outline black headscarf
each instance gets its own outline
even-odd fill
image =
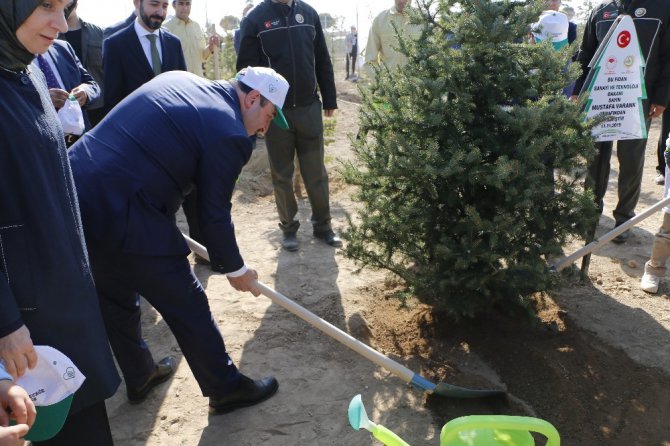
[[[34,59],[35,55],[30,53],[16,38],[16,31],[33,12],[36,8],[43,0],[0,0],[0,67],[14,71],[19,71],[24,69]]]

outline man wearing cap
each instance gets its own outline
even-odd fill
[[[291,127],[285,130],[271,125],[266,135],[266,142],[272,177],[275,199],[280,221],[279,226],[283,233],[282,248],[288,251],[295,251],[300,248],[296,233],[300,225],[296,217],[298,208],[293,186],[294,160],[297,155],[301,173],[312,210],[313,235],[333,247],[342,247],[341,239],[332,231],[330,210],[328,176],[325,166],[322,112],[327,117],[333,116],[337,105],[333,68],[318,14],[313,8],[301,0],[265,0],[250,11],[241,24],[240,36],[240,48],[237,61],[237,70],[249,65],[270,66],[292,82],[284,109]],[[324,104],[319,99],[320,92]]]
[[[197,213],[213,270],[226,274],[234,289],[259,294],[256,271],[245,265],[236,242],[231,215],[231,200],[237,177],[252,153],[252,135],[266,131],[272,120],[280,127],[288,127],[281,111],[289,83],[270,68],[242,69],[232,81],[211,81],[186,72],[165,73],[139,88],[109,114],[107,119],[77,142],[69,153],[79,199],[92,268],[111,345],[124,376],[130,402],[141,402],[153,387],[168,378],[174,367],[169,357],[157,367],[141,335],[140,310],[134,295],[138,292],[159,312],[170,327],[204,395],[210,397],[211,412],[220,413],[255,404],[272,396],[279,386],[273,377],[255,381],[239,373],[226,351],[224,341],[212,317],[205,292],[195,276],[187,259],[189,250],[176,224],[175,215],[185,196],[197,187]]]
[[[546,5],[547,9],[541,13],[540,17],[538,22],[531,25],[531,30],[530,39],[532,43],[539,43],[545,40],[549,40],[554,48],[558,50],[568,44],[568,39],[569,21],[567,15],[558,11],[561,4],[561,0],[547,0]]]

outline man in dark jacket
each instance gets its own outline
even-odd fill
[[[335,248],[343,244],[332,230],[329,200],[328,177],[324,161],[323,123],[321,113],[322,105],[317,92],[317,86],[323,98],[324,116],[331,117],[337,107],[333,69],[318,14],[314,9],[301,0],[265,0],[251,10],[242,22],[239,54],[237,61],[237,70],[249,66],[263,66],[272,67],[289,81],[290,87],[284,109],[290,128],[284,131],[273,124],[265,135],[281,229],[284,235],[282,246],[285,250],[296,251],[299,247],[296,233],[300,224],[296,219],[297,205],[293,187],[294,159],[297,153],[301,173],[312,209],[313,234]]]
[[[74,50],[82,65],[95,80],[100,87],[101,93],[104,92],[104,81],[102,59],[103,30],[98,26],[84,21],[79,18],[77,12],[78,0],[74,0],[68,7],[66,11],[68,27],[68,31],[58,37],[68,42]],[[104,116],[102,109],[104,102],[102,97],[94,104],[90,105],[87,110],[88,116],[92,127],[96,125]]]
[[[588,74],[588,65],[616,18],[621,14],[629,14],[633,19],[638,36],[641,50],[646,62],[644,77],[648,99],[643,102],[644,112],[647,118],[645,123],[648,129],[652,118],[661,117],[670,99],[670,0],[607,0],[593,9],[585,26],[582,44],[577,59],[583,69],[582,76],[577,80],[573,92],[573,97],[579,94]],[[613,213],[617,227],[633,217],[640,193],[647,139],[617,141],[617,155],[620,167],[618,185],[618,203]],[[596,144],[598,154],[589,168],[587,183],[593,188],[602,213],[604,195],[606,191],[609,177],[612,142],[601,142]],[[616,243],[624,243],[630,236],[629,230],[612,240]]]
[[[74,145],[69,154],[79,199],[91,263],[110,342],[126,382],[130,402],[141,402],[153,387],[168,378],[174,368],[170,357],[156,365],[141,333],[140,309],[135,296],[138,291],[160,313],[172,331],[204,395],[210,397],[211,412],[221,413],[258,403],[276,392],[278,385],[274,377],[255,381],[240,374],[227,353],[223,339],[211,315],[206,294],[192,270],[187,258],[189,250],[175,220],[175,214],[185,197],[197,186],[197,212],[213,270],[225,273],[234,289],[260,294],[255,284],[257,273],[245,265],[237,245],[230,211],[233,191],[239,173],[251,155],[252,141],[249,136],[265,130],[283,103],[288,87],[287,81],[268,68],[249,68],[238,73],[235,82],[210,81],[186,72],[166,72],[139,88],[117,107],[95,128]]]

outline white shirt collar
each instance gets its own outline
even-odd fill
[[[151,34],[156,34],[154,35],[159,36],[159,33],[160,29],[155,30],[152,32],[147,31],[139,22],[142,19],[138,16],[134,22],[134,28],[141,41],[144,36]]]

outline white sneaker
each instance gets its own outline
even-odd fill
[[[660,277],[656,276],[646,273],[645,272],[641,279],[640,286],[643,291],[653,294],[657,293],[659,286],[660,281]]]
[[[665,181],[664,175],[659,173],[659,174],[656,175],[655,179],[655,183],[658,185],[664,185]]]

